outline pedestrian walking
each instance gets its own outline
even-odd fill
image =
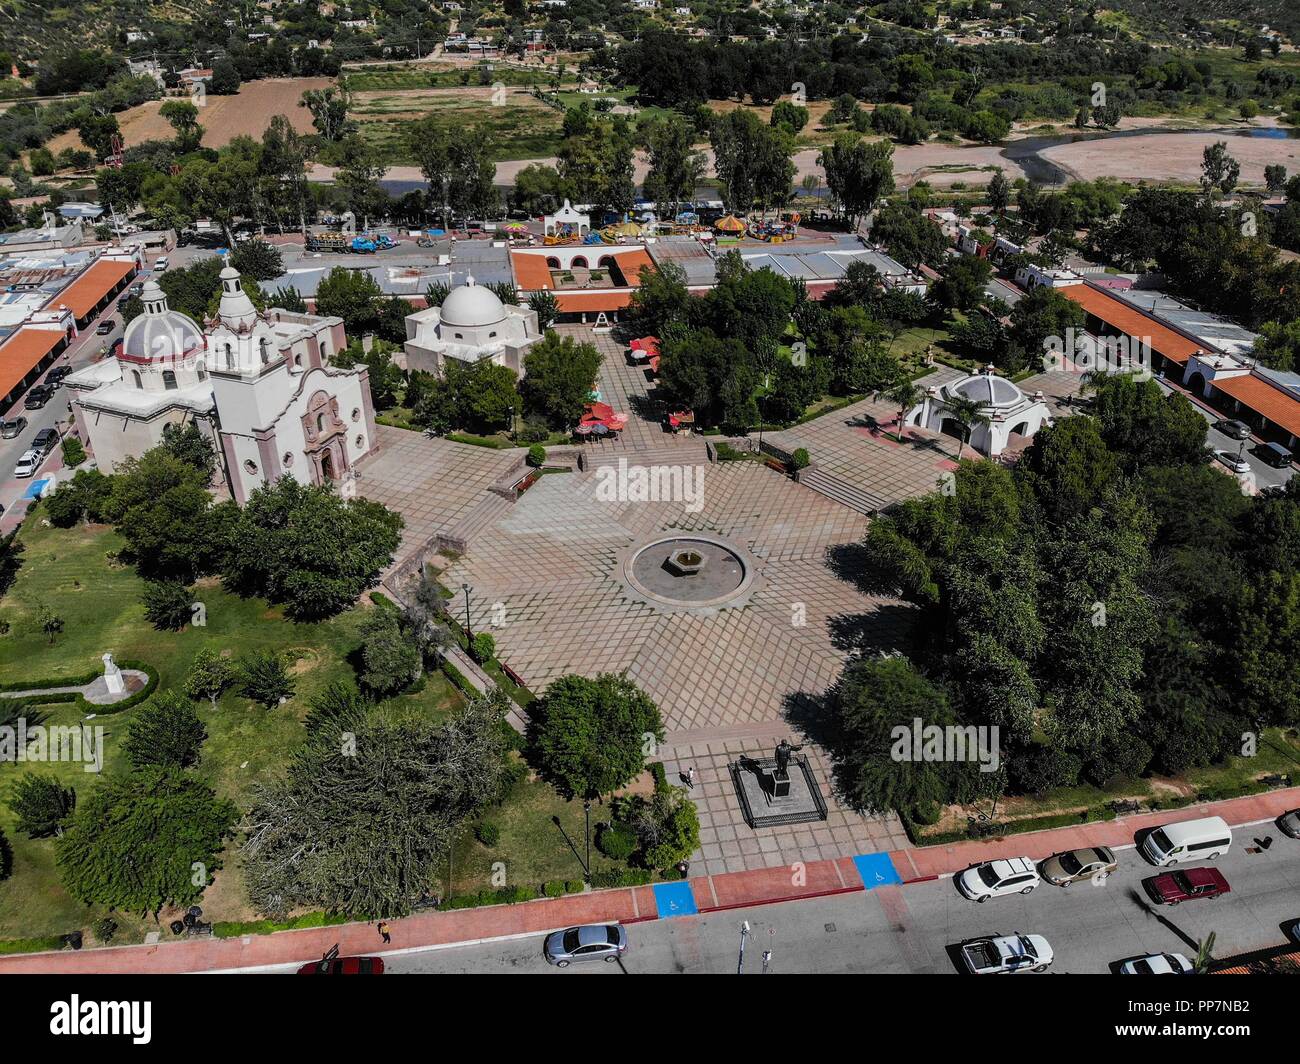
[[[385,944],[391,944],[391,936],[389,926],[385,921],[380,921],[377,926],[377,929]]]
[[[690,766],[687,771],[686,778],[688,789],[693,789],[695,782],[695,775],[696,771],[694,766]]]

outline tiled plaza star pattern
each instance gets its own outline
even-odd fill
[[[701,846],[692,863],[692,875],[786,865],[910,845],[896,816],[862,817],[836,802],[824,753],[810,744],[804,747],[831,811],[826,822],[751,830],[745,824],[726,769],[739,755],[768,755],[780,737],[801,738],[784,716],[791,698],[825,692],[853,652],[871,653],[896,647],[911,612],[904,604],[865,595],[831,568],[830,552],[861,540],[869,519],[755,463],[708,464],[702,439],[669,435],[648,416],[653,384],[643,367],[627,364],[623,347],[608,336],[577,327],[560,327],[579,341],[594,342],[604,357],[598,386],[603,400],[630,417],[620,438],[587,444],[591,471],[543,477],[480,533],[442,578],[450,588],[469,584],[473,629],[493,632],[500,657],[538,693],[564,673],[624,672],[661,706],[667,738],[659,753],[672,780],[694,766],[696,783],[691,795],[701,815]],[[381,429],[382,452],[363,466],[360,493],[387,503],[407,518],[402,550],[408,556],[467,514],[519,455],[466,446],[394,429]],[[822,469],[890,501],[927,493],[953,465],[957,441],[928,434],[900,445],[883,435],[897,416],[896,406],[867,400],[771,437],[781,448],[807,447]],[[661,611],[634,598],[621,581],[620,554],[655,533],[709,530],[747,549],[759,560],[760,584],[745,606],[708,613]],[[691,513],[684,502],[607,502],[598,495],[599,467],[619,460],[702,468],[702,505]],[[928,387],[955,377],[942,367],[921,382]]]

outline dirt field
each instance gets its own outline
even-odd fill
[[[303,92],[332,86],[335,80],[327,78],[261,79],[247,83],[233,96],[208,96],[198,118],[204,129],[203,147],[220,148],[239,134],[260,138],[275,114],[284,114],[299,132],[312,132],[310,112],[297,104]],[[163,100],[146,103],[117,115],[126,147],[154,139],[172,139],[173,129],[158,113]],[[75,131],[69,131],[51,140],[48,146],[56,153],[66,147],[84,147]]]
[[[1300,160],[1300,140],[1245,137],[1208,133],[1166,134],[1153,133],[1114,140],[1083,142],[1051,148],[1041,153],[1043,158],[1063,168],[1079,179],[1092,180],[1104,175],[1135,183],[1139,181],[1193,184],[1199,180],[1204,149],[1219,141],[1226,142],[1231,155],[1241,163],[1241,184],[1258,186],[1263,184],[1265,165],[1281,163],[1294,173]]]

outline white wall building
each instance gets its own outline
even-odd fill
[[[378,442],[366,368],[336,369],[327,360],[346,344],[342,320],[274,309],[258,312],[242,288],[237,271],[228,266],[221,272],[222,290],[218,314],[204,330],[184,314],[168,309],[166,296],[154,281],[147,282],[141,295],[146,309],[125,330],[121,353],[67,377],[76,423],[102,469],[108,470],[160,443],[165,425],[194,422],[213,439],[231,494],[241,505],[254,490],[287,474],[302,482],[317,484],[340,480],[363,457],[376,450]]]
[[[1053,420],[1041,392],[1028,397],[1011,381],[987,372],[955,380],[941,386],[931,387],[922,403],[907,414],[905,424],[919,426],[960,439],[964,438],[964,428],[950,413],[949,404],[956,397],[972,399],[982,404],[982,413],[990,419],[988,425],[974,425],[969,443],[975,450],[991,457],[999,456],[1013,441],[1012,436],[1026,441]]]
[[[420,310],[406,317],[407,340],[404,346],[407,370],[422,370],[442,377],[448,358],[470,365],[485,360],[509,367],[518,375],[523,376],[523,358],[528,347],[541,337],[537,314],[526,307],[504,304],[490,288],[478,285],[471,276],[465,284],[453,290],[441,306]]]

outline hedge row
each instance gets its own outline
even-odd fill
[[[449,680],[464,694],[470,698],[477,698],[482,695],[457,668],[444,658],[442,665],[442,670]]]
[[[333,926],[351,922],[353,918],[343,914],[329,914],[322,911],[315,911],[284,921],[263,920],[251,921],[222,921],[213,923],[213,935],[218,938],[233,938],[249,935],[267,934],[282,931]]]
[[[118,702],[106,705],[96,705],[86,701],[80,693],[67,692],[45,695],[37,695],[30,698],[17,700],[25,704],[46,704],[58,702],[76,702],[84,712],[105,715],[117,713],[141,703],[156,690],[159,680],[157,671],[146,663],[125,659],[117,662],[120,668],[141,671],[147,675],[147,682],[141,690]],[[103,674],[101,669],[80,677],[6,682],[1,689],[11,691],[57,687],[84,686]]]
[[[0,955],[53,951],[61,950],[65,944],[62,936],[46,936],[44,937],[9,940],[0,940]]]

